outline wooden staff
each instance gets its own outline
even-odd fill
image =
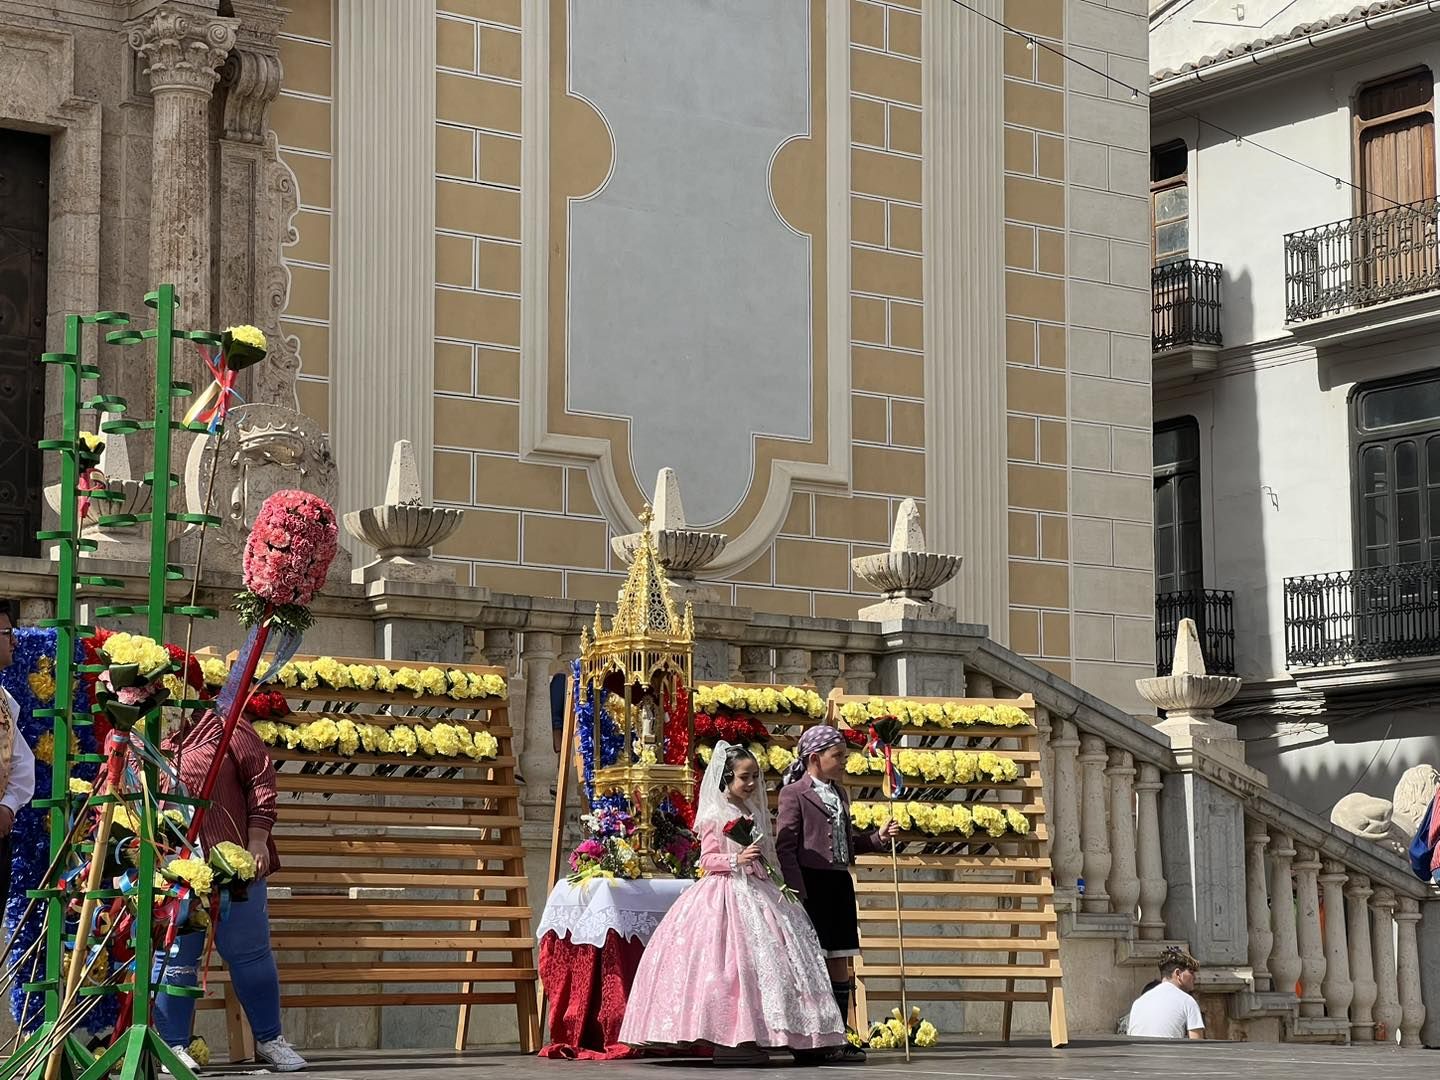
[[[897,951],[901,1009],[905,1058],[907,1063],[911,1061],[909,1028],[910,1016],[909,1012],[906,985],[903,922],[898,876],[898,859],[897,840],[893,835],[890,839],[890,847],[897,930]],[[893,794],[890,800],[890,822],[895,822]]]

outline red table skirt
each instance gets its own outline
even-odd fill
[[[601,948],[572,942],[568,934],[562,940],[552,931],[546,932],[539,945],[539,971],[548,1005],[550,1042],[540,1050],[539,1057],[587,1060],[611,1060],[637,1056],[639,1052],[617,1041],[634,977],[645,947],[635,939],[624,940],[612,929]]]

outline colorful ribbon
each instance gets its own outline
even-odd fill
[[[212,436],[222,426],[231,404],[245,404],[244,399],[233,387],[239,371],[231,367],[225,351],[211,352],[202,346],[196,345],[203,361],[215,380],[195,401],[184,417],[185,424],[204,423]]]
[[[884,757],[884,768],[882,776],[882,790],[886,799],[893,800],[901,798],[906,794],[907,790],[903,775],[892,759],[892,747],[881,739],[873,722],[869,728],[869,737],[865,745],[864,751],[867,755]]]

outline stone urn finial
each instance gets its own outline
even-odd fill
[[[648,523],[642,521],[642,531],[613,537],[611,541],[612,550],[627,566],[632,562],[639,547],[644,531],[648,530],[654,541],[658,561],[670,582],[683,596],[692,597],[697,591],[695,575],[716,559],[727,544],[727,537],[723,534],[689,528],[686,524],[677,475],[673,469],[667,467],[659,470],[656,481],[653,513]]]
[[[83,557],[149,562],[150,554],[147,523],[125,527],[107,527],[100,524],[101,517],[119,515],[141,516],[150,513],[153,488],[132,476],[124,434],[107,434],[98,467],[91,479],[92,487],[87,509],[81,522],[83,538],[98,542],[95,552],[81,552]],[[60,484],[45,487],[46,502],[58,513],[60,501]],[[58,557],[58,547],[51,551],[52,557]],[[103,422],[105,413],[98,418]]]
[[[1198,736],[1211,743],[1225,743],[1237,740],[1236,727],[1215,719],[1214,710],[1228,702],[1239,692],[1241,677],[1207,674],[1195,621],[1187,618],[1179,621],[1171,675],[1136,680],[1137,690],[1146,701],[1165,712],[1166,717],[1156,726],[1173,737],[1191,740]]]
[[[890,621],[902,619],[953,620],[956,614],[954,608],[931,601],[934,591],[955,577],[961,566],[962,556],[926,551],[918,506],[913,498],[906,498],[898,509],[889,551],[883,553],[858,557],[851,561],[854,572],[870,585],[885,594],[885,600],[861,610],[858,617],[868,621]]]
[[[461,525],[464,510],[425,505],[413,445],[403,438],[394,444],[384,503],[364,510],[348,512],[344,516],[345,527],[352,536],[377,550],[377,560],[352,572],[352,580],[361,583],[384,579],[426,583],[454,584],[454,568],[433,558],[433,547],[453,533]]]

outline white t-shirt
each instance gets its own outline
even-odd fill
[[[1162,982],[1134,1001],[1129,1015],[1127,1033],[1130,1037],[1186,1039],[1190,1030],[1201,1030],[1204,1026],[1200,1010],[1195,998],[1170,982]]]

